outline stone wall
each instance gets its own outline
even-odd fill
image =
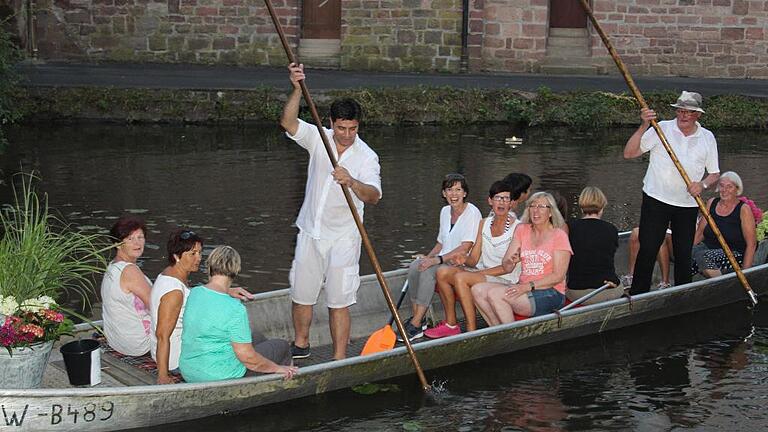
[[[262,0],[37,0],[37,39],[41,58],[45,59],[284,65],[286,59]],[[596,15],[632,73],[644,75],[676,75],[768,79],[768,0],[592,0]],[[458,72],[461,55],[461,0],[342,0],[340,65],[344,69],[408,71],[437,71]],[[469,70],[497,72],[537,72],[546,56],[549,31],[549,0],[470,0],[469,45]],[[296,48],[301,32],[301,0],[274,0],[274,4],[291,43]],[[589,28],[592,61],[612,73],[616,69],[594,30]]]
[[[548,0],[485,0],[482,18],[482,65],[480,69],[491,71],[518,72],[530,72],[535,70],[535,66],[542,60],[546,52],[546,40],[548,29]]]
[[[92,60],[204,63],[285,64],[286,60],[263,0],[37,0],[38,46],[41,57],[52,59],[82,58]],[[298,10],[299,0],[272,0],[288,39],[295,45],[299,29]]]
[[[426,71],[430,70],[458,72],[461,54],[462,0],[343,0],[342,5],[342,68],[357,69]]]
[[[762,0],[638,0],[631,2],[618,2],[614,0],[593,0],[595,17],[604,29],[612,38],[612,43],[624,61],[633,72],[646,75],[700,76],[746,78],[768,78],[768,1]],[[597,58],[609,56],[596,33],[593,39],[593,56]]]

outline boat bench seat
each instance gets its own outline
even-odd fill
[[[149,353],[141,356],[128,356],[116,351],[110,347],[104,337],[93,335],[100,342],[103,354],[102,361],[110,366],[110,374],[120,381],[133,381],[124,383],[129,385],[150,384],[155,384],[157,377],[157,365]],[[180,374],[170,374],[175,383],[180,383],[184,381]]]

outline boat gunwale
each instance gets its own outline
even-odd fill
[[[295,387],[292,380],[284,381],[277,373],[259,376],[198,383],[182,383],[163,385],[144,385],[123,387],[85,388],[27,389],[0,389],[0,397],[91,397],[117,395],[152,394],[183,392],[193,392],[199,390],[255,385],[273,381],[282,381],[285,388]],[[547,314],[496,326],[492,326],[444,338],[425,341],[412,345],[416,352],[440,346],[461,342],[465,340],[558,319],[558,313]],[[311,374],[392,357],[403,354],[406,350],[404,345],[391,350],[364,356],[355,356],[340,360],[326,362],[300,368],[298,376]],[[649,292],[632,296],[632,303],[647,299],[670,296],[682,292],[694,290],[713,283],[722,282],[738,277],[734,272],[712,278],[704,279],[686,284]],[[588,313],[593,311],[621,306],[631,302],[627,297],[621,298],[570,309],[560,314],[562,318]],[[768,270],[768,263],[743,270],[745,274]],[[271,298],[277,291],[257,294],[256,299]],[[407,271],[406,268],[385,272],[385,275],[395,275]],[[90,322],[76,326],[86,330],[93,327]],[[365,277],[375,278],[374,274]]]

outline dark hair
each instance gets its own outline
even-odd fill
[[[171,234],[168,240],[167,247],[167,260],[170,266],[176,264],[175,255],[180,257],[184,252],[192,250],[197,243],[203,246],[203,240],[197,234],[190,230],[184,229],[178,229]]]
[[[512,200],[518,200],[523,193],[529,190],[532,184],[532,178],[526,174],[513,172],[507,175],[502,181],[508,184],[510,189],[511,197]]]
[[[336,99],[331,105],[330,112],[331,121],[333,122],[337,120],[356,120],[361,123],[363,116],[363,112],[362,108],[358,102],[351,98]]]
[[[563,218],[567,221],[569,217],[568,210],[568,202],[559,192],[552,190],[546,191],[552,195]]]
[[[468,195],[469,191],[468,185],[465,178],[462,174],[455,173],[451,173],[446,175],[443,180],[441,186],[441,192],[452,187],[457,183],[459,183],[466,194]]]
[[[109,234],[115,243],[120,243],[133,232],[140,228],[145,236],[147,229],[143,219],[133,215],[123,215],[118,219],[110,229]]]
[[[496,195],[502,192],[508,192],[512,193],[512,191],[509,184],[503,181],[499,180],[494,182],[489,189],[489,198],[493,198]]]

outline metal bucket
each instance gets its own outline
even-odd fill
[[[33,345],[29,347],[15,348],[11,350],[11,354],[4,348],[0,348],[0,389],[17,389],[40,388],[45,370],[54,342],[50,341],[43,343]]]

